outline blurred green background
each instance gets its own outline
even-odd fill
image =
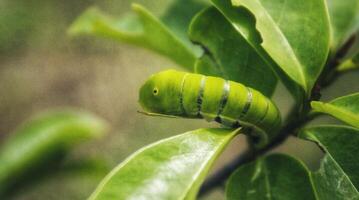
[[[151,74],[167,68],[177,68],[172,62],[147,50],[92,37],[86,37],[71,39],[65,33],[71,22],[87,8],[94,5],[115,16],[120,16],[130,12],[130,6],[133,1],[125,0],[79,0],[75,1],[67,0],[58,1],[52,0],[0,0],[0,145],[13,130],[26,119],[36,113],[56,107],[79,107],[95,113],[109,121],[111,129],[105,138],[82,145],[67,157],[62,171],[56,171],[41,178],[33,184],[16,190],[13,199],[86,199],[107,172],[136,150],[157,140],[201,127],[216,126],[200,120],[170,119],[149,117],[138,114],[137,93],[142,82]],[[317,168],[321,154],[319,149],[311,143],[291,138],[275,151],[284,151],[304,160],[312,168]],[[358,90],[357,78],[359,73],[355,72],[341,77],[336,85],[323,91],[323,100],[329,100],[337,96],[345,95]],[[246,147],[245,138],[241,135],[228,147],[215,166],[214,170],[228,162]],[[293,101],[283,86],[279,86],[274,98],[284,115]],[[134,1],[142,4],[157,15],[161,14],[172,1],[165,0],[151,1]],[[218,189],[204,199],[223,199],[222,190]],[[335,122],[329,118],[321,118],[315,121]],[[84,163],[90,163],[89,167],[76,170]]]

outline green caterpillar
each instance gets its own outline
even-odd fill
[[[172,70],[167,70],[151,76],[140,89],[139,101],[146,114],[152,115],[175,116],[190,118],[203,118],[209,121],[216,121],[227,127],[237,127],[241,126],[248,127],[253,127],[257,130],[253,133],[260,138],[260,143],[265,144],[274,136],[281,124],[281,118],[278,110],[271,100],[264,96],[259,92],[236,82],[226,80],[216,77],[206,76],[198,74],[189,73]]]

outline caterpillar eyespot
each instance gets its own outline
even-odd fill
[[[253,132],[259,137],[260,145],[266,144],[277,133],[281,123],[281,119],[279,111],[272,101],[257,91],[253,89],[236,82],[225,80],[221,78],[177,71],[173,70],[167,70],[151,76],[140,89],[139,101],[142,107],[149,115],[156,116],[173,116],[189,118],[203,118],[209,121],[215,121],[227,127],[237,127],[241,126],[248,127],[253,127],[258,131]],[[162,95],[158,95],[160,90]]]
[[[156,86],[153,90],[153,95],[156,95],[154,96],[158,95],[158,91],[159,92],[157,87]]]

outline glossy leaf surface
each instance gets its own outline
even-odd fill
[[[314,110],[315,111],[328,114],[355,127],[359,128],[359,93],[355,93],[350,95],[341,97],[334,100],[328,103],[318,102],[320,101],[315,101],[311,102],[311,104]]]
[[[329,21],[326,4],[324,0],[304,0],[299,3],[296,1],[276,1],[254,0],[231,0],[232,4],[238,7],[248,9],[254,16],[256,30],[260,33],[260,37],[251,38],[253,35],[253,29],[248,29],[248,27],[240,24],[237,19],[234,19],[238,30],[243,34],[247,36],[248,40],[258,44],[258,42],[283,71],[294,81],[303,88],[308,96],[315,82],[323,68],[326,61],[329,50],[330,34]],[[226,9],[221,11],[226,13]],[[228,14],[229,18],[232,15]]]
[[[193,45],[189,39],[188,34],[188,29],[191,21],[194,16],[200,11],[210,4],[205,0],[175,0],[166,10],[166,12],[162,15],[161,15],[160,19],[178,38],[192,49],[193,49]]]
[[[300,200],[304,199],[308,200],[315,199],[315,196],[311,187],[310,180],[310,174],[306,167],[299,161],[289,156],[280,154],[274,154],[257,159],[256,161],[245,165],[236,170],[231,176],[228,181],[226,189],[226,196],[228,200],[265,200],[269,199],[284,200]]]
[[[123,162],[104,178],[90,198],[98,200],[105,199],[155,199],[159,200],[164,199],[194,199],[200,185],[203,181],[210,167],[224,148],[238,132],[237,130],[219,129],[200,129],[166,139],[157,142],[139,150]]]
[[[222,77],[226,79],[235,81],[256,89],[260,91],[267,96],[271,96],[276,86],[277,78],[272,70],[263,59],[258,54],[234,28],[220,12],[215,7],[211,7],[199,13],[192,21],[189,32],[191,40],[201,45],[206,50],[200,61],[197,62],[196,67],[196,72],[208,75],[213,75]]]
[[[350,199],[359,199],[359,170],[358,172],[359,164],[358,160],[359,158],[359,129],[343,126],[320,126],[318,127],[308,128],[302,131],[300,137],[311,140],[319,144],[325,151],[326,155],[322,161],[320,169],[316,172],[312,174],[313,186],[315,188],[318,199],[323,200]]]

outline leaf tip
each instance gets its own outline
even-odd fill
[[[87,34],[93,32],[94,27],[93,26],[95,20],[101,17],[100,10],[96,7],[89,7],[88,9],[84,11],[81,15],[76,18],[74,22],[70,25],[66,32],[70,37],[76,36],[82,34]]]
[[[141,12],[146,9],[140,4],[136,3],[132,3],[131,6],[132,10],[136,12]]]

